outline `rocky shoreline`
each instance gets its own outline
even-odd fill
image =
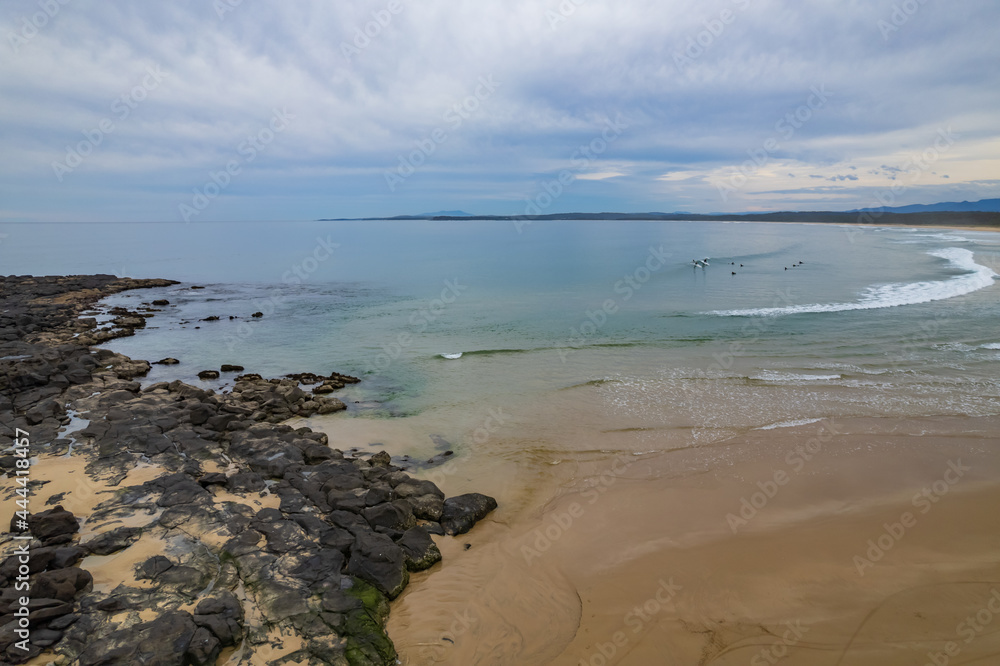
[[[448,499],[433,483],[410,477],[383,451],[362,459],[328,447],[326,435],[281,424],[287,418],[342,410],[345,405],[328,394],[356,379],[335,373],[266,379],[252,373],[238,376],[232,392],[219,393],[176,381],[142,387],[134,378],[146,375],[151,364],[91,346],[132,333],[157,312],[153,303],[136,310],[116,309],[108,326],[80,315],[102,298],[126,290],[171,286],[176,282],[96,276],[0,278],[0,472],[6,472],[0,506],[12,522],[0,543],[0,661],[17,665],[45,652],[57,664],[105,665],[322,664],[394,664],[397,655],[384,629],[390,601],[403,591],[412,572],[429,568],[442,558],[430,535],[461,535],[497,506],[494,499],[474,493]],[[23,441],[26,432],[34,468],[68,458],[86,463],[74,489],[53,494],[37,479],[26,484],[31,506],[26,531],[18,519],[16,434]],[[94,568],[125,550],[131,569],[118,571],[115,584],[95,585]],[[87,498],[90,515],[73,515],[63,505]],[[18,628],[30,624],[30,644],[21,643]]]

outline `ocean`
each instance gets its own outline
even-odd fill
[[[774,429],[832,417],[1000,415],[1000,292],[993,269],[1000,265],[1000,236],[989,232],[772,223],[597,222],[387,221],[321,222],[6,225],[0,251],[4,274],[104,273],[180,280],[174,288],[121,294],[103,303],[133,307],[160,297],[171,301],[136,336],[112,341],[107,347],[139,359],[179,358],[177,366],[154,366],[145,383],[177,379],[225,390],[233,376],[202,383],[195,373],[230,362],[270,377],[295,372],[343,372],[364,380],[340,393],[349,412],[321,418],[340,423],[358,447],[381,446],[393,453],[429,457],[446,445],[462,456],[487,451],[515,457],[525,451],[556,460],[596,451],[641,453],[717,443],[755,429]]]

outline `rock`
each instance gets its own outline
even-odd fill
[[[142,529],[134,527],[120,527],[99,535],[80,545],[94,555],[106,556],[122,550],[132,545],[142,535]]]
[[[187,651],[186,655],[190,661],[188,663],[198,666],[214,666],[221,652],[222,646],[218,638],[208,629],[204,627],[198,627],[193,636]]]
[[[220,368],[222,372],[240,372],[244,371],[244,367],[240,365],[226,364],[222,364]]]
[[[386,451],[380,451],[369,458],[369,462],[372,466],[387,467],[391,464],[391,457]]]
[[[477,493],[470,493],[445,500],[440,522],[446,533],[453,536],[467,532],[480,520],[498,506],[494,498]]]
[[[93,578],[90,573],[77,567],[44,572],[37,574],[31,586],[31,598],[36,599],[56,599],[66,602],[72,601],[78,592],[85,591],[92,586]]]
[[[157,299],[152,301],[152,305],[157,306],[166,306],[170,304],[170,301],[166,299]]]
[[[407,530],[397,544],[403,551],[406,557],[407,568],[411,571],[421,571],[429,568],[441,560],[442,556],[438,547],[431,538],[429,532],[422,527],[417,526]]]
[[[154,580],[160,575],[174,566],[174,563],[164,556],[160,555],[156,555],[144,561],[136,567],[136,578],[142,580]]]
[[[346,404],[336,398],[324,398],[319,404],[317,411],[318,414],[323,415],[345,410],[347,409]]]
[[[238,493],[259,492],[266,487],[264,480],[259,474],[252,472],[240,472],[231,476],[227,479],[226,486],[229,491]]]
[[[251,316],[254,318],[259,318],[263,317],[263,313],[258,311],[258,312],[253,313]]]
[[[363,509],[362,514],[373,528],[383,527],[399,531],[405,531],[415,525],[415,518],[412,512],[412,508],[404,500],[391,503],[386,503]]]
[[[177,359],[171,357],[167,357],[153,363],[155,364],[162,365],[175,365],[180,363]]]
[[[190,614],[182,611],[168,611],[151,621],[115,631],[104,637],[88,643],[79,657],[79,666],[129,666],[139,664],[166,666],[183,666],[206,663],[197,661],[195,656],[188,653],[197,628]]]
[[[367,581],[392,600],[399,595],[409,581],[409,575],[406,566],[406,557],[401,548],[394,543],[388,536],[366,532],[356,534],[356,541],[352,548],[347,570],[350,574]]]
[[[427,495],[406,497],[406,501],[411,505],[414,515],[418,518],[438,522],[442,516],[444,505],[444,500],[436,495],[428,494]]]
[[[211,473],[207,473],[203,475],[198,479],[198,483],[203,487],[207,488],[208,486],[219,485],[226,485],[228,481],[228,477],[224,473],[218,472]]]
[[[29,529],[33,537],[43,541],[63,536],[69,536],[79,531],[79,525],[73,514],[65,510],[60,504],[52,509],[29,515],[28,520]]]
[[[169,477],[173,482],[168,485],[156,503],[159,507],[172,507],[183,504],[188,504],[211,500],[211,495],[203,488],[189,477],[183,474],[176,474]]]
[[[220,372],[213,370],[202,370],[197,375],[200,379],[205,380],[218,379],[220,376]]]
[[[433,495],[444,499],[444,493],[431,481],[413,479],[409,479],[404,482],[396,484],[394,487],[397,496],[404,499],[412,497],[427,495]],[[392,484],[391,477],[388,483]]]
[[[198,426],[204,424],[211,418],[216,415],[216,409],[211,404],[203,403],[196,406],[189,411],[189,417],[192,425]]]
[[[219,321],[221,317],[217,316],[210,316],[199,320],[207,322],[211,321]]]
[[[209,630],[218,639],[223,648],[236,645],[243,640],[243,608],[230,591],[224,589],[212,592],[212,596],[201,600],[194,610],[194,623]]]

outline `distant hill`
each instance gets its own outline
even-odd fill
[[[473,217],[472,214],[459,210],[453,210],[449,211],[440,211],[428,213],[422,213],[412,217],[420,218],[447,217]]]
[[[897,213],[951,212],[1000,212],[1000,199],[985,199],[975,202],[964,201],[960,202],[945,202],[925,205],[919,204],[896,207],[865,208],[846,212],[864,212],[881,211]]]

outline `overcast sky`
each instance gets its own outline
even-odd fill
[[[109,0],[4,0],[0,6],[0,220],[33,221],[304,219],[393,215],[451,209],[493,214],[620,211],[846,210],[891,201],[894,205],[1000,197],[1000,4],[993,0],[616,0],[382,0],[370,2],[211,0],[149,2]]]

